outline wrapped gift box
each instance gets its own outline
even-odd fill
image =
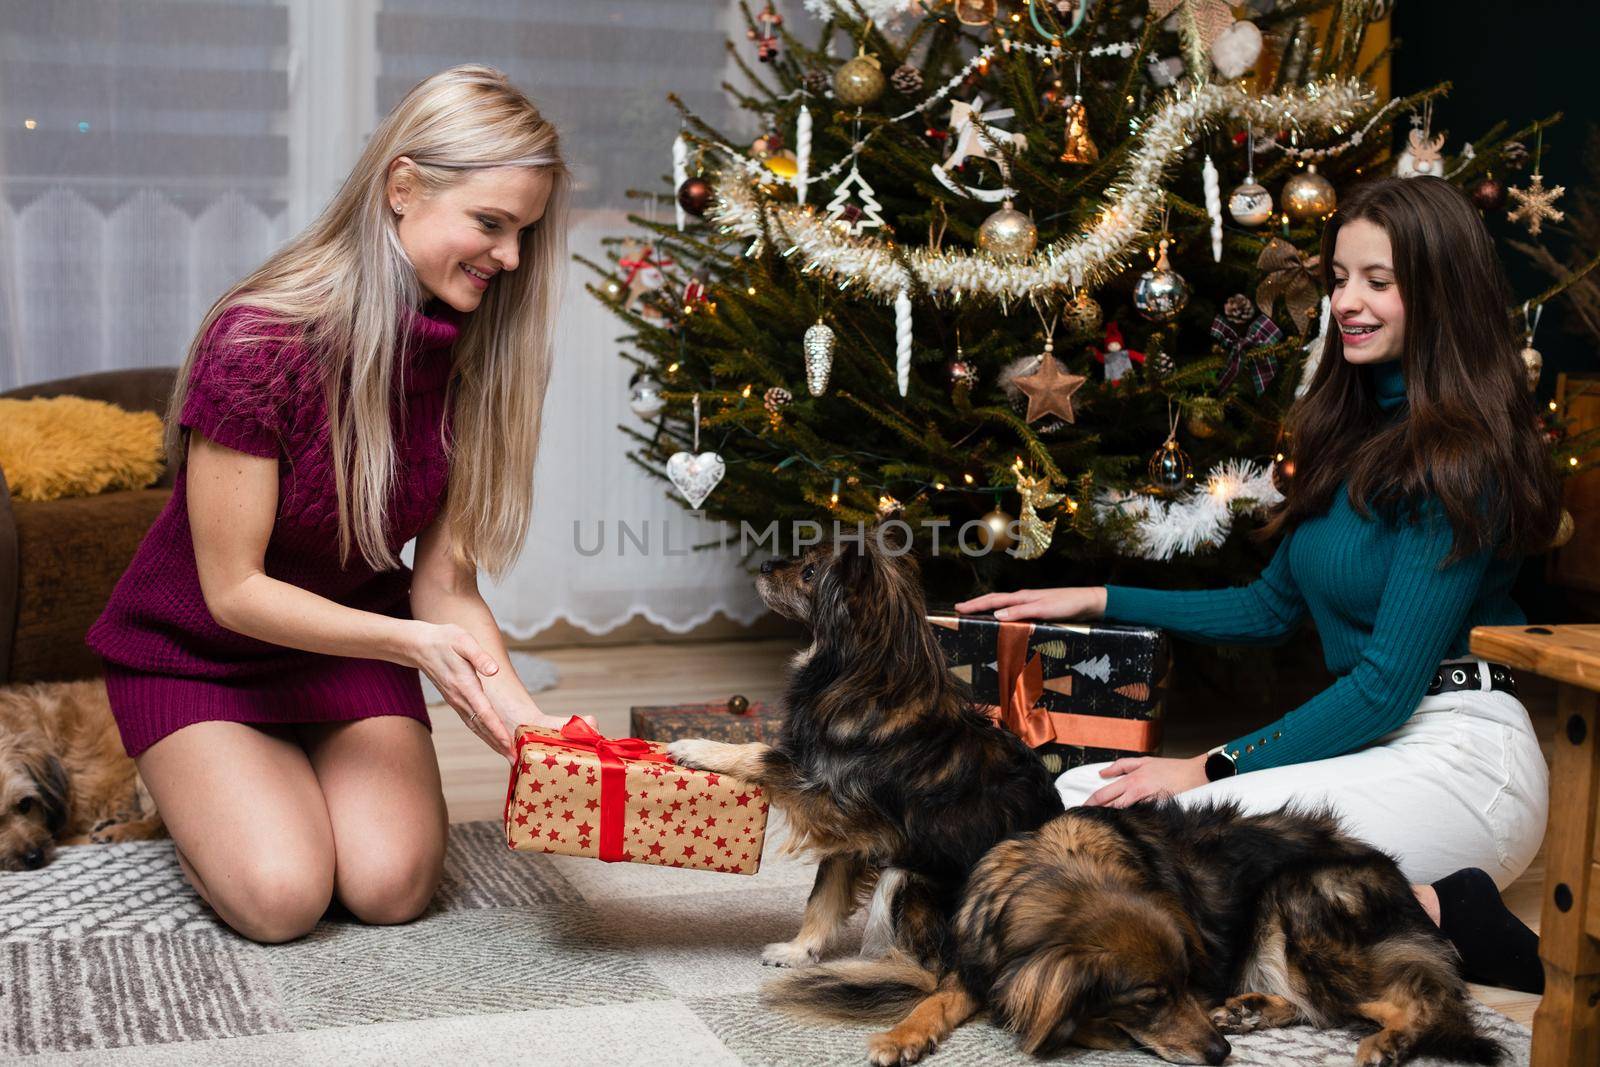
[[[735,701],[636,707],[631,708],[630,732],[633,737],[665,742],[688,738],[705,738],[729,743],[774,742],[781,731],[784,715],[777,707],[760,702],[749,702],[742,714],[731,709],[740,706]]]
[[[1043,754],[1050,765],[1059,769],[1158,751],[1161,741],[1161,701],[1169,658],[1163,633],[1149,628],[1089,623],[1004,622],[986,614],[962,615],[952,610],[934,609],[927,616],[953,673],[971,687],[974,700]]]
[[[592,857],[611,862],[634,862],[754,875],[759,868],[769,806],[761,788],[728,777],[674,765],[664,745],[635,738],[607,739],[575,716],[559,731],[527,726],[517,728],[517,759],[512,769],[504,816],[508,845],[517,850]]]

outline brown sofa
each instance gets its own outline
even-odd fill
[[[86,631],[102,611],[140,542],[172,493],[173,471],[167,470],[153,488],[50,501],[14,501],[0,468],[0,684],[79,679],[101,675],[101,660],[84,642]],[[22,399],[68,395],[106,401],[127,409],[164,413],[177,375],[176,367],[111,371],[41,383],[2,393],[0,397]]]

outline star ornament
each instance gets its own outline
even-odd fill
[[[1026,421],[1032,423],[1048,415],[1054,414],[1069,423],[1076,423],[1071,397],[1088,381],[1086,377],[1069,373],[1048,350],[1043,354],[1039,367],[1031,375],[1014,377],[1012,381],[1028,398]]]
[[[1525,190],[1512,187],[1507,190],[1508,194],[1519,206],[1506,214],[1510,221],[1526,221],[1530,235],[1540,236],[1544,220],[1558,222],[1564,220],[1564,213],[1551,205],[1566,192],[1563,186],[1554,186],[1549,189],[1544,189],[1542,173],[1531,174],[1529,187]]]

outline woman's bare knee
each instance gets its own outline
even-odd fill
[[[263,943],[280,943],[296,939],[310,933],[329,907],[334,892],[331,865],[265,859],[244,864],[239,870],[228,872],[226,892],[214,894],[213,906],[228,925],[245,937]]]
[[[376,925],[388,925],[408,922],[423,914],[434,895],[442,878],[442,850],[419,849],[397,853],[363,855],[359,860],[339,856],[338,896],[341,902],[360,921]]]

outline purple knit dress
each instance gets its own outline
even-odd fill
[[[86,640],[105,660],[108,695],[126,752],[132,757],[183,726],[213,720],[253,723],[339,722],[386,715],[408,716],[429,726],[418,670],[384,661],[310,653],[261,641],[223,628],[212,618],[202,595],[188,516],[185,467],[178,472],[170,501],[151,528]],[[264,560],[265,573],[352,608],[409,619],[410,568],[375,572],[354,547],[347,568],[338,559],[338,516],[327,413],[314,355],[282,330],[275,341],[247,343],[229,340],[242,309],[226,311],[207,333],[194,366],[180,423],[229,448],[279,461],[279,502]],[[396,553],[434,518],[442,505],[448,478],[449,415],[445,400],[459,320],[407,311],[392,409],[397,459],[386,533],[388,547]]]

